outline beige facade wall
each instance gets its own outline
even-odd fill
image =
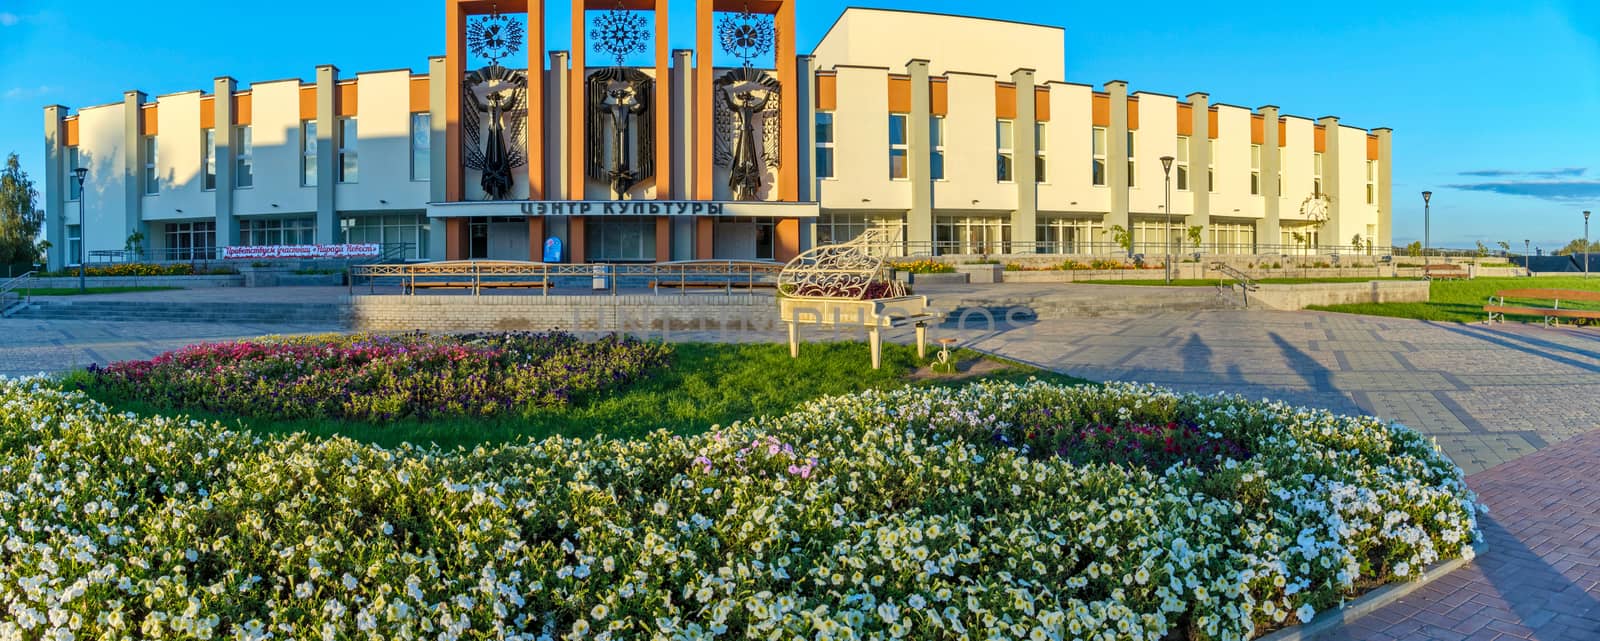
[[[1064,32],[1061,28],[996,20],[904,11],[859,8],[851,7],[843,13],[814,50],[818,68],[826,69],[845,64],[885,67],[901,73],[911,58],[928,59],[931,75],[942,75],[951,70],[1007,77],[1018,68],[1032,68],[1041,80],[1058,80],[1064,78]]]
[[[201,91],[192,91],[158,97],[155,101],[157,105],[158,137],[157,169],[160,182],[158,194],[145,196],[142,214],[146,221],[184,219],[209,219],[215,216],[215,199],[212,193],[203,189],[204,136],[199,126]]]
[[[950,74],[948,82],[948,113],[945,119],[945,180],[934,182],[934,203],[935,217],[944,212],[1011,212],[1017,208],[1017,194],[1015,184],[998,182],[996,171],[996,126],[995,77],[970,74]],[[1019,164],[1029,159],[1018,157]],[[847,99],[841,92],[840,103]]]
[[[234,189],[235,215],[315,215],[317,186],[302,187],[300,83],[297,79],[256,84],[251,87],[252,103],[251,131],[253,171],[251,187]]]
[[[1251,128],[1251,113],[1248,109],[1227,105],[1217,105],[1218,134],[1212,145],[1213,162],[1215,169],[1215,188],[1211,195],[1211,216],[1218,217],[1260,219],[1264,217],[1263,197],[1250,194]]]
[[[407,70],[357,74],[359,177],[358,182],[339,184],[335,193],[335,201],[339,211],[379,211],[420,210],[428,200],[430,183],[411,180],[409,85],[411,73]],[[515,182],[519,190],[517,198],[527,198],[527,180],[521,179]]]
[[[125,170],[127,150],[124,133],[125,105],[120,102],[84,109],[79,112],[79,163],[90,170],[83,192],[83,206],[86,219],[84,237],[88,251],[123,248],[127,237],[126,224],[127,208]],[[69,220],[77,220],[76,201],[67,205]]]
[[[1092,88],[1086,85],[1053,82],[1048,85],[1050,100],[1050,118],[1047,128],[1047,177],[1038,189],[1038,208],[1042,216],[1062,214],[1102,213],[1109,210],[1109,192],[1105,186],[1092,186]]]
[[[834,114],[835,131],[834,178],[821,180],[819,188],[820,204],[825,209],[848,210],[891,210],[903,212],[913,205],[910,181],[891,180],[889,176],[888,141],[888,71],[882,68],[860,67],[842,67],[837,70],[838,104]]]
[[[1289,116],[1284,118],[1285,126],[1285,146],[1281,149],[1283,172],[1283,188],[1280,200],[1280,220],[1292,223],[1303,220],[1301,205],[1314,191],[1314,124],[1310,119]]]
[[[1177,155],[1177,98],[1165,95],[1137,92],[1139,108],[1139,128],[1136,133],[1134,150],[1136,178],[1129,192],[1129,212],[1136,215],[1164,215],[1165,177],[1160,157]],[[1172,197],[1174,224],[1184,222],[1176,216],[1185,216],[1193,211],[1192,200],[1183,192],[1178,191],[1174,180]]]

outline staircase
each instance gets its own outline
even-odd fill
[[[33,270],[0,283],[0,318],[9,317],[26,307],[28,303],[28,298],[18,290],[36,274]]]
[[[30,303],[12,312],[9,317],[20,319],[165,322],[343,326],[348,315],[348,307],[342,304],[309,303],[235,304],[110,301],[86,301],[33,299]]]
[[[1212,264],[1213,269],[1223,274],[1216,288],[1216,298],[1231,305],[1245,308],[1249,308],[1249,292],[1259,291],[1259,286],[1251,277],[1240,270],[1224,262],[1217,262]],[[1239,295],[1236,302],[1232,294],[1237,290]],[[1231,278],[1233,283],[1225,282]]]

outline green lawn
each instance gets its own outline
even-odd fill
[[[1496,291],[1511,289],[1559,289],[1600,291],[1600,278],[1564,277],[1529,277],[1481,278],[1466,280],[1432,281],[1430,291],[1430,303],[1375,303],[1307,307],[1317,310],[1434,321],[1479,322],[1487,318],[1482,308]],[[1587,309],[1600,309],[1600,303],[1569,303],[1562,301],[1562,308]],[[1548,306],[1549,301],[1507,299],[1508,303],[1522,302],[1537,306]]]
[[[865,343],[822,343],[802,345],[800,359],[789,358],[787,344],[678,344],[669,367],[625,388],[590,398],[577,398],[567,407],[545,411],[528,418],[405,420],[385,424],[326,420],[271,421],[183,411],[197,418],[234,423],[258,433],[304,432],[321,436],[341,435],[387,447],[406,442],[469,447],[552,435],[637,437],[658,429],[689,434],[754,416],[783,414],[816,397],[910,385],[962,385],[974,379],[909,381],[907,377],[919,368],[914,348],[885,343],[882,369],[872,371]],[[1025,380],[1031,376],[1057,383],[1082,383],[1086,381],[1007,362],[1006,368],[983,377],[989,379]],[[99,398],[120,411],[170,415],[180,412],[142,403]],[[88,375],[80,371],[62,377],[62,385],[77,389]],[[960,352],[958,358],[977,358],[975,353]]]
[[[69,296],[84,294],[106,294],[136,292],[161,291],[179,289],[178,287],[150,286],[126,286],[122,287],[89,287],[81,293],[77,287],[63,288],[20,288],[16,291],[29,296],[42,296],[46,297]]]
[[[1260,284],[1297,284],[1366,282],[1374,280],[1416,280],[1412,278],[1368,277],[1287,278],[1264,278],[1254,280]],[[1169,283],[1162,279],[1138,279],[1136,280],[1095,280],[1073,281],[1075,283],[1115,285],[1157,286],[1167,286]],[[1181,279],[1172,281],[1170,285],[1191,287],[1208,286],[1216,286],[1220,280],[1216,278],[1208,279]],[[1229,278],[1222,280],[1233,281]]]

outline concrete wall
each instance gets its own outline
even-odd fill
[[[1032,68],[1044,79],[1063,79],[1065,65],[1064,32],[1060,27],[1024,24],[1007,21],[916,12],[851,7],[842,14],[819,43],[814,52],[819,68],[830,68],[841,63],[887,67],[902,70],[908,59],[919,58],[929,60],[931,74],[940,75],[949,69],[1005,77],[1017,68]]]
[[[1300,310],[1312,305],[1328,305],[1372,303],[1425,302],[1430,301],[1430,284],[1426,281],[1371,281],[1358,283],[1263,284],[1258,291],[1250,293],[1251,305],[1280,310]]]

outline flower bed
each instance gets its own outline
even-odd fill
[[[934,274],[955,273],[956,269],[954,265],[949,264],[929,259],[920,259],[912,261],[896,262],[889,262],[889,266],[898,271],[913,274]]]
[[[90,367],[89,386],[118,400],[137,400],[180,410],[202,410],[273,419],[332,418],[383,421],[406,417],[467,416],[486,417],[566,404],[570,397],[620,385],[666,363],[666,346],[613,337],[588,344],[567,333],[465,335],[331,335],[286,339],[269,339],[196,345],[164,354],[152,360],[120,362],[105,368]]]
[[[469,639],[792,637],[1031,638],[1227,639],[1304,619],[1364,587],[1409,576],[1432,561],[1469,554],[1476,531],[1473,499],[1456,468],[1416,433],[1380,422],[1227,397],[1176,396],[1153,387],[984,384],[958,389],[921,388],[821,399],[788,416],[751,421],[691,437],[660,433],[635,441],[549,439],[528,444],[446,452],[405,446],[388,451],[342,439],[260,438],[214,425],[120,414],[38,382],[0,382],[0,545],[0,598],[8,609],[0,638],[40,638],[67,629],[81,638],[143,637]],[[1221,450],[1163,469],[1035,456],[994,436],[1077,426],[1169,425],[1196,426],[1249,452],[1242,461]]]
[[[202,275],[230,275],[239,273],[235,268],[226,266],[204,268],[197,271],[191,263],[171,263],[163,264],[141,263],[118,263],[109,265],[85,267],[84,272],[86,277],[177,276]],[[40,275],[47,277],[55,277],[78,276],[78,268],[72,267]]]

